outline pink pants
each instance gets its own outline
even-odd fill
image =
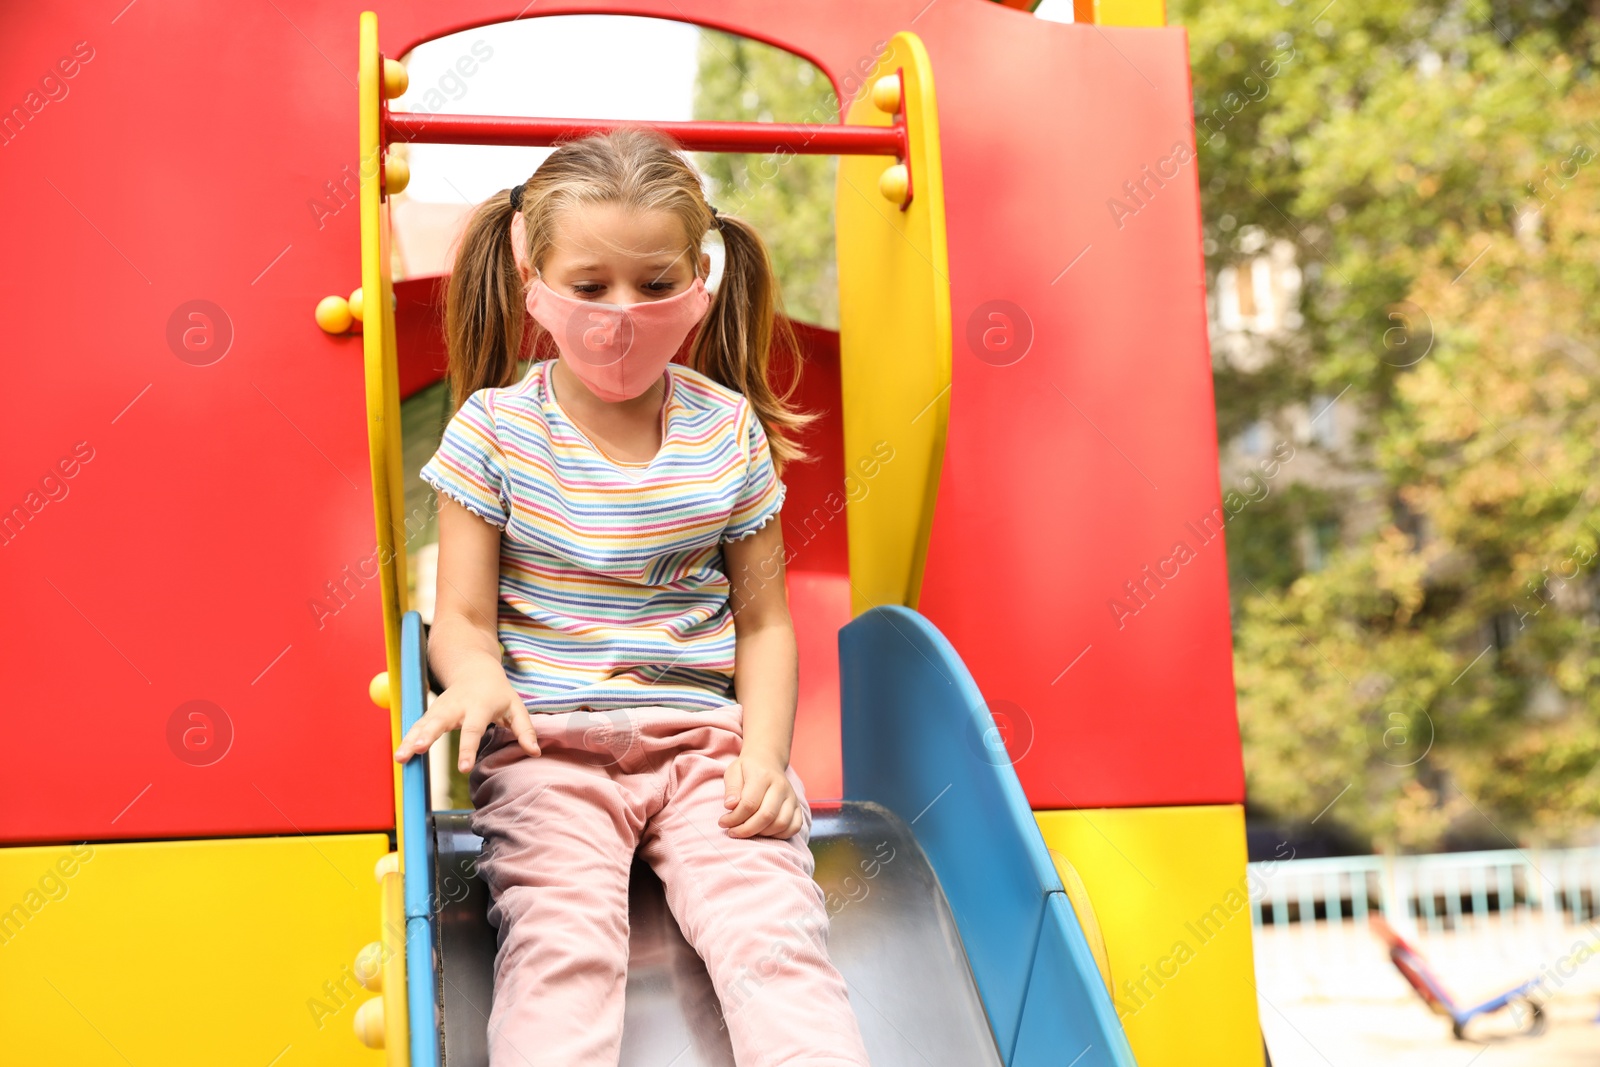
[[[686,939],[706,962],[739,1067],[771,1067],[793,1064],[860,1067],[868,1062],[844,981],[826,955],[828,917],[808,846],[811,818],[794,838],[733,838],[716,821],[726,812],[723,773],[742,745],[742,709],[736,706],[707,712],[648,706],[623,712],[539,714],[532,718],[543,756],[528,758],[505,727],[494,728],[471,775],[472,827],[486,842],[479,868],[491,893],[490,919],[498,929],[494,1000],[488,1027],[493,1067],[614,1067],[619,1059],[629,948],[628,883],[636,847],[663,883],[668,904]],[[787,776],[804,806],[803,786],[792,768]]]

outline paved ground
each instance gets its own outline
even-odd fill
[[[1593,1026],[1594,1004],[1558,1002],[1550,1006],[1551,1020],[1545,1033],[1538,1038],[1493,1033],[1487,1024],[1474,1040],[1463,1042],[1452,1039],[1447,1021],[1429,1013],[1422,1005],[1381,1001],[1314,1002],[1298,1001],[1262,1006],[1262,1022],[1275,1067],[1376,1067],[1394,1064],[1414,1067],[1593,1067],[1600,1064],[1600,1027]]]
[[[1573,928],[1534,930],[1522,927],[1494,927],[1417,939],[1438,975],[1459,1001],[1476,1003],[1541,972],[1551,978],[1546,1031],[1536,1038],[1517,1032],[1518,1018],[1506,1014],[1482,1019],[1468,1028],[1468,1042],[1453,1039],[1448,1020],[1430,1013],[1395,971],[1375,938],[1358,933],[1291,927],[1284,931],[1255,930],[1262,1024],[1276,1067],[1600,1067],[1600,1027],[1591,1022],[1600,1008],[1600,955],[1573,968],[1588,932]],[[1571,976],[1557,978],[1557,964]]]

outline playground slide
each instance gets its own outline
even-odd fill
[[[846,979],[874,1066],[1132,1067],[1134,1060],[1089,947],[980,694],[950,645],[925,618],[906,608],[868,610],[840,632],[844,803],[814,807],[811,844],[831,915],[830,952]],[[437,812],[423,820],[421,760],[410,764],[407,871],[433,871],[426,889],[408,878],[407,901],[414,922],[430,911],[433,953],[418,951],[427,940],[411,941],[413,1065],[426,1067],[442,1029],[443,1061],[451,1067],[485,1066],[495,935],[486,918],[487,890],[472,872],[481,842],[468,828],[468,812]],[[678,930],[652,872],[637,863],[630,893],[631,952],[621,1064],[726,1067],[734,1063],[705,968]],[[408,668],[404,690],[420,705],[421,630],[414,615],[407,616],[402,643]]]
[[[985,1067],[1002,1063],[951,916],[934,875],[904,821],[876,805],[849,803],[814,811],[812,847],[817,860],[816,876],[827,896],[831,917],[830,952],[847,980],[873,1064],[882,1066],[939,1064]],[[715,995],[702,962],[682,936],[653,873],[642,862],[636,865],[630,893],[630,955],[621,1067],[732,1067],[734,1061]],[[450,890],[462,899],[445,907],[439,926],[445,1063],[481,1066],[488,1063],[484,1021],[490,1005],[494,933],[485,916],[486,890],[470,873],[481,842],[467,827],[467,812],[440,812],[435,818],[440,899]],[[752,972],[745,994],[755,993],[761,978]]]

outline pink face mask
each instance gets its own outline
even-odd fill
[[[599,398],[611,403],[636,398],[659,380],[691,329],[704,317],[713,298],[698,276],[687,290],[663,299],[623,305],[583,300],[558,294],[539,279],[534,280],[525,302],[530,315],[550,333],[570,370]]]

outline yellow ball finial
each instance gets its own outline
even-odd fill
[[[387,709],[390,705],[390,689],[387,671],[381,671],[372,678],[369,684],[369,696],[373,703],[379,707]]]
[[[385,1048],[384,1005],[382,997],[376,997],[361,1004],[354,1015],[354,1027],[356,1035],[363,1045],[372,1049],[381,1049]]]
[[[874,81],[871,92],[872,103],[880,110],[889,114],[896,114],[901,108],[901,85],[899,76],[895,74],[880,77]]]
[[[355,958],[354,973],[363,987],[373,992],[382,992],[383,980],[384,947],[380,941],[373,941],[362,948]]]
[[[383,61],[383,92],[386,99],[394,99],[404,94],[409,86],[409,75],[405,66],[397,61],[386,58]]]
[[[896,164],[885,169],[880,177],[878,185],[880,193],[893,203],[902,206],[907,203],[909,192],[909,174],[905,164]]]
[[[318,325],[325,331],[331,334],[345,333],[349,329],[353,321],[353,316],[346,298],[334,295],[323,298],[318,304],[315,310],[315,318]]]
[[[386,157],[384,165],[384,185],[386,193],[390,195],[395,195],[403,191],[409,183],[410,175],[409,164],[406,159],[392,154]]]
[[[364,321],[364,308],[363,291],[359,286],[350,295],[347,301],[351,315],[357,321]]]

